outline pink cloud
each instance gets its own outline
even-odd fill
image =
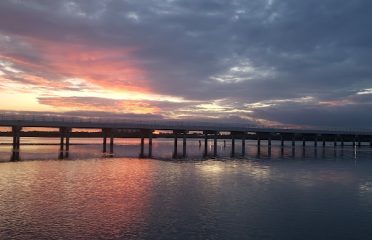
[[[23,52],[18,52],[16,48],[12,51],[0,51],[0,60],[2,59],[13,64],[22,71],[18,73],[12,73],[10,78],[14,80],[22,80],[35,85],[59,88],[67,87],[69,85],[61,81],[67,78],[78,78],[83,79],[90,83],[107,89],[123,91],[132,91],[145,93],[150,92],[147,76],[143,70],[138,67],[132,53],[136,49],[122,48],[112,48],[93,46],[89,43],[79,42],[55,42],[28,37],[11,37],[29,47],[22,49]],[[36,60],[29,57],[29,55],[37,55]]]

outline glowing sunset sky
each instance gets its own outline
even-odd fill
[[[372,1],[364,0],[152,0],[145,1],[113,0],[59,1],[49,0],[0,0],[0,108],[1,112],[20,111],[88,116],[112,116],[154,119],[160,118],[210,120],[273,124],[370,128],[372,116],[372,11]]]

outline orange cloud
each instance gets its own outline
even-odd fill
[[[93,111],[97,111],[123,113],[148,114],[151,113],[156,113],[160,111],[160,108],[151,105],[150,101],[145,101],[121,100],[110,99],[106,98],[84,97],[47,97],[43,98],[39,98],[39,103],[57,108],[61,108],[63,110],[72,110]]]
[[[27,37],[17,37],[30,46],[28,49],[37,55],[37,61],[33,61],[22,53],[15,53],[10,52],[0,53],[0,58],[15,64],[27,70],[14,74],[32,84],[47,86],[53,83],[53,87],[62,87],[69,85],[60,81],[67,78],[78,78],[83,79],[92,84],[97,85],[106,89],[129,92],[137,92],[146,93],[150,92],[146,75],[143,70],[138,67],[132,53],[135,49],[102,47],[94,46],[90,43],[78,42],[55,42]]]

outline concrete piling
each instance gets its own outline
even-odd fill
[[[12,150],[11,161],[19,161],[20,159],[20,137],[22,127],[16,126],[12,126],[12,140],[13,138],[12,146]]]

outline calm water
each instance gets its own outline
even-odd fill
[[[157,159],[138,159],[139,140],[120,140],[115,147],[116,159],[104,159],[100,157],[101,146],[97,144],[71,146],[71,160],[56,160],[59,146],[22,146],[22,162],[8,163],[10,146],[0,146],[0,197],[0,239],[369,239],[372,235],[372,151],[369,147],[356,148],[348,147],[334,149],[330,146],[316,150],[309,146],[304,150],[299,146],[293,155],[291,148],[285,148],[283,154],[275,142],[270,154],[263,145],[259,155],[253,141],[247,144],[247,156],[243,158],[229,159],[230,146],[223,147],[223,143],[219,143],[219,159],[201,159],[203,148],[199,148],[198,141],[188,141],[188,160],[171,161],[172,142],[168,140],[154,140],[154,155]],[[56,140],[28,139],[29,143],[39,141],[49,143]],[[76,144],[87,140],[75,140]],[[241,152],[238,144],[235,152]]]

